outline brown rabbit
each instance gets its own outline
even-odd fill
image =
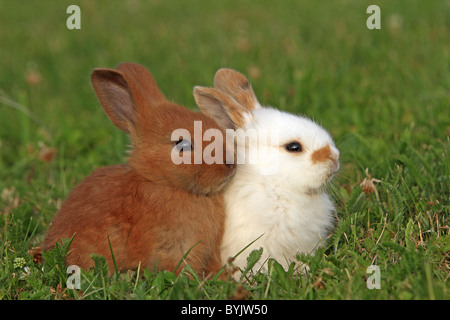
[[[185,261],[200,274],[217,272],[221,266],[219,250],[223,233],[224,215],[222,188],[234,172],[234,166],[226,164],[226,150],[223,142],[223,162],[207,164],[202,160],[200,164],[190,163],[175,164],[171,159],[171,153],[175,150],[193,158],[195,150],[203,151],[203,142],[194,144],[186,138],[173,142],[172,133],[178,128],[186,129],[194,137],[194,121],[201,121],[202,134],[210,128],[221,130],[214,120],[198,112],[194,112],[166,100],[151,75],[143,66],[132,63],[122,63],[115,69],[95,69],[91,77],[94,88],[105,111],[114,124],[129,135],[132,141],[132,148],[127,164],[110,166],[97,169],[74,189],[55,216],[43,245],[44,251],[53,248],[56,242],[74,236],[66,261],[67,265],[77,265],[82,268],[93,267],[92,253],[106,256],[110,272],[114,267],[109,241],[111,245],[116,264],[119,270],[135,268],[139,265],[153,269],[173,271],[186,253],[192,248]]]

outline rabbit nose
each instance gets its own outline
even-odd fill
[[[339,160],[337,156],[332,156],[329,158],[332,162],[332,164],[331,168],[333,172],[337,171],[338,170],[340,165],[339,164]]]

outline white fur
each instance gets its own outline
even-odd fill
[[[246,257],[252,250],[263,246],[263,256],[253,270],[258,270],[269,257],[274,258],[286,269],[296,258],[296,253],[313,253],[316,248],[325,242],[333,223],[333,215],[334,205],[325,192],[321,188],[337,168],[332,168],[332,164],[328,162],[313,164],[310,156],[313,151],[328,145],[337,158],[339,154],[330,135],[322,128],[311,120],[274,109],[257,106],[246,120],[246,125],[242,128],[244,133],[252,130],[256,131],[258,138],[265,136],[268,131],[279,139],[265,144],[266,138],[246,144],[246,150],[257,147],[257,162],[238,163],[234,178],[228,184],[225,191],[225,199],[227,215],[222,250],[222,258],[224,263],[250,243],[262,235],[262,237],[254,243],[235,259],[234,264],[242,269],[247,265]],[[296,154],[285,151],[284,145],[293,141],[300,141],[303,147],[303,152]],[[276,170],[267,174],[267,164]]]
[[[225,188],[226,222],[221,254],[224,264],[256,239],[260,238],[234,259],[234,264],[243,270],[246,266],[249,253],[254,249],[263,247],[263,256],[253,270],[267,270],[266,259],[274,258],[286,269],[295,261],[297,253],[313,253],[317,247],[324,244],[333,225],[334,204],[323,190],[339,166],[339,153],[329,133],[310,119],[288,113],[269,107],[261,107],[247,79],[240,73],[231,69],[219,69],[214,78],[214,88],[194,87],[194,98],[203,112],[211,116],[225,129],[234,129],[234,141],[236,145],[237,161],[237,168],[234,176]],[[302,147],[302,152],[289,152],[284,146],[293,142],[299,142]]]

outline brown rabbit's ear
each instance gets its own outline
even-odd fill
[[[225,68],[220,68],[216,73],[214,77],[214,86],[215,88],[224,92],[229,95],[234,99],[242,106],[247,109],[251,111],[259,107],[258,101],[250,83],[244,75],[234,70]]]
[[[104,110],[114,124],[124,132],[129,133],[132,126],[134,126],[134,117],[135,109],[133,96],[127,82],[123,76],[119,71],[112,69],[106,69],[98,68],[93,71],[91,75],[91,80],[99,100],[102,105]]]
[[[158,87],[151,73],[143,66],[136,63],[122,63],[115,69],[95,69],[91,76],[92,83],[99,99],[105,111],[115,125],[125,132],[130,134],[132,129],[147,119],[152,116],[152,107],[168,101]]]
[[[216,89],[196,86],[193,92],[194,98],[198,106],[202,111],[205,114],[213,118],[223,129],[235,129],[244,127],[246,120],[250,115],[250,112],[230,96]]]
[[[149,110],[143,106],[154,106],[168,101],[160,90],[151,73],[142,65],[135,63],[122,63],[116,67],[116,70],[120,71],[124,78],[128,84],[135,102],[138,113],[144,113]]]

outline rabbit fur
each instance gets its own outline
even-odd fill
[[[199,112],[194,112],[167,100],[148,71],[141,65],[134,63],[122,63],[115,69],[96,68],[91,75],[93,86],[105,112],[116,126],[130,136],[132,143],[128,163],[99,168],[73,189],[54,218],[43,245],[44,250],[52,249],[57,241],[74,236],[66,261],[67,265],[77,265],[82,268],[93,267],[92,253],[105,256],[110,272],[114,269],[113,256],[119,270],[134,269],[138,266],[180,272],[182,266],[176,269],[186,253],[191,250],[183,262],[189,264],[200,274],[216,273],[221,267],[220,250],[225,218],[222,189],[234,172],[233,165],[227,165],[225,159],[222,163],[174,164],[170,155],[178,141],[172,141],[171,133],[178,128],[183,128],[194,134],[194,121],[201,121],[203,132],[210,128],[221,130],[214,120]],[[206,147],[200,143],[192,146],[193,150]]]
[[[329,133],[310,119],[292,114],[270,107],[263,107],[258,101],[251,85],[244,75],[231,69],[224,69],[217,70],[214,79],[214,88],[195,86],[194,91],[194,98],[202,111],[213,118],[226,130],[233,129],[238,162],[235,175],[225,188],[225,201],[226,215],[224,236],[221,249],[222,263],[226,263],[232,256],[234,265],[243,270],[247,264],[246,258],[253,249],[263,247],[263,255],[252,271],[267,270],[266,260],[273,257],[286,269],[295,261],[298,253],[313,253],[317,247],[324,244],[334,224],[334,204],[325,191],[327,185],[339,167],[339,152]],[[251,243],[243,253],[237,254]]]

